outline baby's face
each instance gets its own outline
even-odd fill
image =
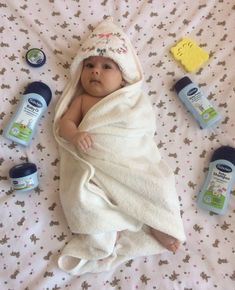
[[[86,93],[92,96],[97,97],[104,97],[110,94],[120,88],[121,88],[123,83],[122,74],[117,64],[112,60],[108,58],[100,56],[93,56],[84,60],[83,69],[81,75],[81,82],[82,86]]]

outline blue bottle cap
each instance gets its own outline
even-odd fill
[[[40,49],[36,48],[31,48],[33,49],[28,50],[26,54],[26,60],[29,65],[33,67],[41,67],[46,61],[46,56],[44,52]]]
[[[228,146],[222,146],[215,150],[215,151],[212,156],[211,160],[212,162],[216,160],[220,160],[221,159],[226,160],[230,162],[235,166],[235,148]]]
[[[37,170],[37,168],[35,164],[33,163],[27,162],[29,163],[25,163],[19,164],[15,166],[10,169],[9,174],[10,178],[19,178],[27,176],[32,174],[36,172]]]
[[[51,100],[52,94],[51,90],[50,89],[46,84],[42,82],[36,82],[38,81],[34,82],[33,82],[28,85],[25,91],[25,94],[34,93],[41,95],[44,99],[46,101],[47,105],[48,106]]]
[[[178,94],[183,88],[192,83],[191,79],[188,77],[186,76],[182,78],[175,83],[174,87],[177,93]]]

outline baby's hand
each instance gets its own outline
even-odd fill
[[[72,142],[76,147],[78,146],[83,152],[87,152],[87,151],[92,145],[94,141],[92,135],[87,132],[79,132],[73,137]]]

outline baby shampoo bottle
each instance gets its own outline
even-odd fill
[[[11,140],[22,145],[27,146],[30,142],[33,136],[38,122],[41,116],[47,108],[51,100],[52,94],[50,89],[45,83],[41,82],[31,82],[27,87],[23,96],[22,97],[18,107],[18,109],[4,130],[4,135],[6,138]]]
[[[203,186],[198,196],[198,201],[197,199],[198,206],[209,211],[222,215],[226,212],[230,198],[230,193],[232,189],[235,182],[235,148],[228,146],[222,146],[215,151],[212,157],[209,167],[209,171],[207,177]]]
[[[175,87],[176,92],[181,100],[189,111],[190,111],[202,129],[214,127],[221,121],[221,117],[209,101],[196,83],[192,82],[189,77],[185,76],[176,82]]]

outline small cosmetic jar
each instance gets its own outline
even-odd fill
[[[27,50],[26,56],[26,60],[28,64],[32,67],[40,67],[45,64],[46,60],[46,56],[44,52],[40,49],[36,48],[33,48],[28,51]]]
[[[19,164],[15,166],[10,169],[9,174],[14,191],[15,190],[19,192],[24,192],[29,191],[37,187],[38,185],[38,181],[37,168],[35,164],[33,163],[28,163],[30,162],[26,163]]]

